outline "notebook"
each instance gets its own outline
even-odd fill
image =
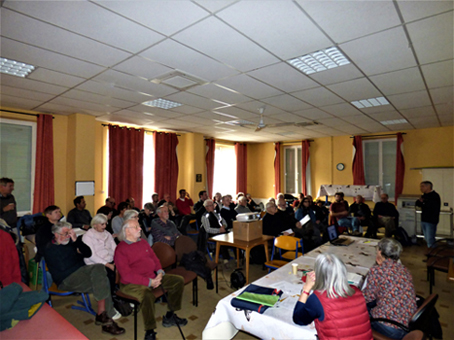
[[[331,244],[338,246],[347,246],[354,242],[355,241],[350,239],[344,238],[339,238],[338,236],[337,229],[335,225],[334,225],[327,227],[327,230],[329,238]]]

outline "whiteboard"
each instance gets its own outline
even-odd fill
[[[94,196],[95,192],[95,191],[94,187],[95,183],[94,181],[76,181],[75,184],[75,195],[78,196]]]

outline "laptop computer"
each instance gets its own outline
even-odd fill
[[[330,242],[332,245],[341,246],[347,246],[354,242],[355,241],[347,238],[339,238],[338,235],[337,229],[335,225],[334,225],[327,227],[327,230]]]

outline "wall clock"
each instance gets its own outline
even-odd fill
[[[336,165],[336,169],[339,171],[341,171],[345,169],[345,165],[343,163],[339,163]]]

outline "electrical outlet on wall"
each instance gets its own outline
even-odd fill
[[[444,201],[443,206],[448,207],[449,205],[449,203],[448,202],[445,202]]]

